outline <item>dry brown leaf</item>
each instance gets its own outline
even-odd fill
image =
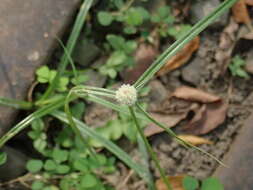
[[[200,137],[192,135],[178,135],[178,137],[189,143],[193,144],[194,145],[209,144],[213,144],[213,142],[207,139]]]
[[[227,110],[228,106],[227,103],[226,103],[222,101],[220,101],[216,102],[207,104],[203,104],[201,108],[195,113],[195,115],[190,122],[186,125],[185,129],[189,132],[196,135],[205,134],[211,131],[216,128],[221,124],[223,123],[226,117]]]
[[[168,178],[173,190],[186,190],[183,187],[183,180],[184,176],[172,176],[168,177]],[[158,179],[156,182],[156,186],[157,190],[168,190],[168,189],[164,183],[162,179]]]
[[[184,86],[177,88],[173,94],[171,95],[174,97],[181,99],[192,101],[194,101],[202,103],[209,103],[216,102],[221,100],[221,98],[215,95],[210,94],[198,89],[190,87]]]
[[[233,18],[234,16],[235,21],[239,23],[243,23],[247,25],[247,26],[251,28],[251,21],[247,8],[245,1],[246,0],[239,0],[232,8]]]
[[[166,125],[167,128],[169,128],[173,127],[182,120],[186,118],[187,114],[187,112],[180,114],[169,115],[165,114],[151,113],[151,116],[156,120]],[[165,130],[159,127],[154,124],[149,124],[144,130],[144,132],[145,136],[149,137],[153,135],[158,134],[164,131]]]
[[[198,36],[184,46],[182,50],[181,50],[175,55],[170,59],[167,62],[157,73],[158,76],[160,76],[165,74],[183,65],[190,59],[192,55],[199,47],[200,40]]]
[[[245,0],[245,3],[250,6],[253,6],[253,0]]]

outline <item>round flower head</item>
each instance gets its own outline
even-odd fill
[[[135,103],[137,99],[137,92],[135,88],[135,87],[132,86],[128,84],[123,84],[116,92],[116,100],[121,104],[130,106],[135,104]]]

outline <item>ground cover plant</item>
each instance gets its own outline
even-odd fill
[[[26,127],[31,125],[32,130],[28,134],[33,141],[34,148],[44,156],[45,160],[33,159],[27,162],[27,169],[32,173],[43,172],[42,182],[34,180],[32,189],[113,189],[108,185],[103,183],[100,177],[116,170],[114,163],[116,158],[123,162],[148,184],[149,189],[155,189],[151,173],[145,164],[139,164],[111,140],[118,140],[123,134],[132,141],[137,141],[142,150],[145,160],[148,160],[148,152],[159,171],[168,190],[173,189],[156,156],[142,130],[145,123],[152,122],[164,130],[183,145],[200,151],[222,164],[217,158],[180,138],[171,130],[148,114],[138,100],[142,90],[148,82],[176,52],[182,48],[219,16],[234,4],[236,0],[228,0],[224,2],[211,14],[192,27],[185,25],[173,28],[169,27],[173,24],[173,18],[170,14],[170,7],[164,7],[151,17],[145,9],[131,7],[132,0],[125,4],[117,4],[119,11],[113,12],[100,11],[97,15],[99,23],[106,26],[110,25],[115,19],[124,25],[124,34],[134,34],[142,28],[138,28],[146,19],[159,24],[158,31],[162,37],[171,36],[177,40],[143,73],[133,85],[125,84],[116,90],[82,85],[89,78],[83,77],[83,72],[75,68],[71,55],[91,4],[92,0],[83,3],[66,47],[62,46],[64,53],[57,71],[44,66],[38,69],[36,73],[38,82],[49,85],[44,94],[39,94],[34,103],[14,101],[1,98],[2,104],[24,109],[31,109],[35,106],[37,110],[16,125],[5,135],[0,140],[1,147],[10,139]],[[104,45],[105,50],[111,51],[107,63],[97,68],[100,73],[114,79],[123,68],[133,65],[133,61],[129,55],[138,47],[134,41],[125,39],[121,36],[111,34],[106,36],[107,41]],[[81,122],[81,116],[84,111],[84,105],[79,98],[95,102],[121,113],[118,119],[113,121],[104,129],[91,129],[85,123]],[[54,140],[53,146],[48,143],[45,123],[41,118],[49,114],[66,124]],[[184,184],[184,189],[197,189],[199,186],[197,180],[186,178]],[[212,179],[208,179],[202,182],[201,190],[209,188],[218,182]],[[102,153],[97,153],[94,149],[98,147],[107,148],[115,157],[108,157]],[[240,75],[240,61],[236,58],[233,65],[238,67],[234,69],[230,68],[231,72]],[[61,179],[58,187],[50,183],[54,179]],[[6,159],[6,153],[1,153],[0,160],[2,165]],[[72,70],[69,78],[66,68],[70,62]],[[121,128],[118,126],[121,122],[129,124]],[[74,87],[68,90],[70,81]],[[146,31],[140,31],[145,38]],[[71,105],[72,101],[76,101],[75,105]],[[223,188],[218,185],[217,190]]]

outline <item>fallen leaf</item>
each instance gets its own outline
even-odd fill
[[[200,137],[192,135],[178,135],[178,137],[189,143],[193,144],[194,145],[209,144],[213,144],[213,142],[207,139]]]
[[[186,190],[183,187],[183,180],[184,176],[172,176],[168,177],[168,178],[173,190]],[[157,190],[168,190],[167,186],[164,183],[162,179],[158,179],[156,182],[156,186]]]
[[[253,0],[245,0],[245,3],[250,6],[253,6]]]
[[[187,112],[180,114],[171,114],[171,115],[155,113],[151,113],[151,115],[153,118],[161,123],[165,124],[167,128],[170,128],[175,126],[182,120],[186,118],[187,114]],[[153,135],[158,134],[164,131],[165,130],[161,128],[154,124],[149,124],[144,130],[144,132],[145,136],[149,137]]]
[[[235,21],[239,23],[243,23],[249,27],[250,28],[252,28],[251,24],[251,20],[248,12],[245,0],[239,0],[232,8],[233,18],[234,16]]]
[[[186,100],[198,102],[203,103],[209,103],[216,102],[221,100],[221,98],[215,95],[210,94],[201,90],[195,88],[184,86],[177,88],[173,94],[171,95],[174,97]]]
[[[192,134],[200,135],[201,134],[206,134],[216,128],[221,124],[223,123],[226,117],[227,110],[228,108],[228,104],[222,101],[220,101],[216,102],[207,104],[203,104],[199,110],[197,110],[194,116],[191,121],[187,124],[186,123],[185,129]]]
[[[163,75],[183,65],[190,59],[192,55],[199,47],[200,40],[198,36],[196,37],[184,46],[182,50],[181,50],[175,55],[170,59],[167,62],[157,73],[158,77],[159,76]]]

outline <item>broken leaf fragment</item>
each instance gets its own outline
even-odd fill
[[[177,54],[170,58],[167,62],[157,73],[158,76],[160,76],[168,73],[173,70],[178,69],[176,68],[180,67],[186,63],[191,58],[193,53],[199,48],[200,38],[197,36],[183,47]]]
[[[183,187],[183,180],[184,176],[169,176],[168,178],[173,190],[186,190]],[[164,183],[162,179],[158,179],[156,182],[156,186],[157,190],[168,190],[167,186]]]
[[[209,144],[209,145],[213,144],[213,142],[207,139],[200,137],[192,135],[178,135],[179,138],[193,145]]]
[[[246,5],[246,1],[244,0],[239,0],[232,8],[232,10],[233,16],[236,22],[245,24],[248,28],[252,29],[251,19],[250,18],[248,10]]]

